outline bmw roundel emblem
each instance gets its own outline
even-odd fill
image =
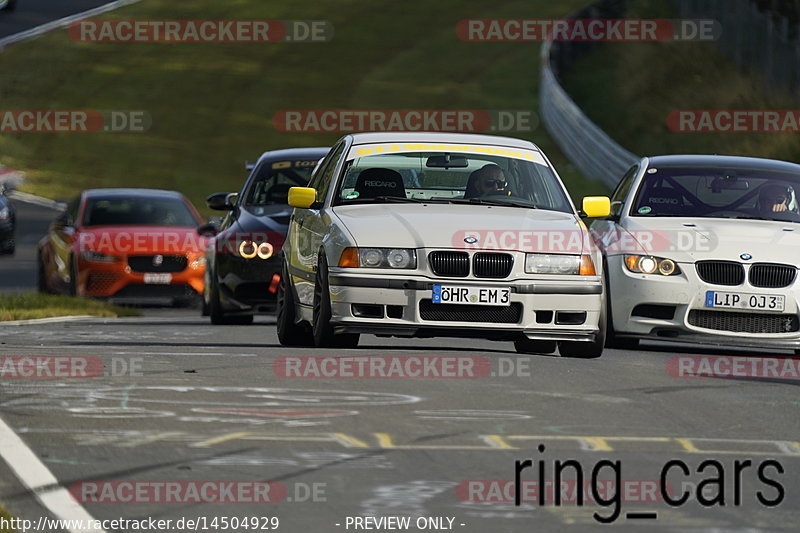
[[[747,253],[744,253],[740,255],[740,257],[741,259],[746,261],[752,259],[752,255]]]
[[[162,255],[154,255],[152,259],[152,265],[156,267],[160,266],[163,264],[164,258]]]
[[[473,236],[469,236],[465,238],[464,237],[464,242],[465,242],[469,244],[473,244],[477,242],[479,240],[475,237]]]

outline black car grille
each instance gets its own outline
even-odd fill
[[[437,321],[481,322],[488,323],[518,323],[522,313],[522,304],[516,301],[509,306],[488,306],[453,304],[445,304],[433,303],[430,299],[420,300],[419,308],[421,320]]]
[[[741,263],[726,261],[700,261],[696,263],[696,269],[700,278],[704,281],[711,284],[733,286],[742,284],[744,281],[744,269]]]
[[[706,329],[735,332],[761,334],[771,334],[797,332],[800,327],[797,316],[786,314],[766,314],[701,310],[690,310],[688,321],[691,325]]]
[[[794,281],[796,276],[796,267],[789,265],[762,263],[757,263],[750,268],[748,276],[750,284],[756,287],[769,288],[778,288],[790,286]]]
[[[154,255],[142,255],[138,256],[129,256],[128,263],[131,269],[135,272],[148,272],[171,273],[181,272],[187,267],[188,261],[185,256],[169,255],[158,256]],[[161,257],[160,261],[157,257]]]
[[[447,251],[434,251],[429,256],[429,263],[434,273],[439,276],[448,277],[467,277],[469,273],[469,256],[467,252]]]
[[[505,278],[509,276],[513,267],[513,256],[505,253],[476,253],[473,258],[473,271],[475,276],[481,278]]]

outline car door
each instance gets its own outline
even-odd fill
[[[333,148],[312,178],[309,187],[316,190],[318,204],[309,209],[295,209],[290,222],[289,236],[290,242],[288,262],[290,272],[300,305],[313,306],[313,293],[318,256],[318,252],[331,225],[330,215],[324,208],[329,191],[339,168],[347,145],[344,141]]]

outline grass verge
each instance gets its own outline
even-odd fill
[[[9,514],[1,507],[0,508],[0,519],[7,520],[5,521],[10,521],[13,517]],[[0,533],[16,533],[15,530],[7,528],[0,528]]]
[[[470,3],[468,8],[459,0],[388,2],[339,1],[335,2],[238,0],[234,2],[148,0],[103,16],[110,19],[325,19],[334,25],[334,38],[328,43],[209,43],[177,44],[135,43],[80,43],[71,40],[66,31],[57,31],[31,42],[18,44],[0,53],[0,98],[4,109],[64,109],[143,110],[151,114],[152,126],[146,133],[47,133],[5,134],[0,137],[0,163],[26,171],[29,177],[22,190],[57,199],[68,198],[83,188],[105,186],[133,186],[168,188],[183,191],[201,210],[209,192],[239,189],[244,176],[242,164],[266,150],[286,147],[331,145],[341,133],[283,133],[273,128],[272,117],[277,111],[296,109],[484,109],[538,110],[539,43],[491,42],[462,42],[455,34],[456,23],[463,18],[561,18],[586,4],[586,0],[502,0]],[[540,125],[532,132],[510,134],[535,141],[552,159],[574,196],[607,192],[604,184],[586,180],[569,164]]]
[[[798,97],[770,90],[757,73],[742,72],[722,54],[714,43],[668,41],[652,43],[606,43],[572,64],[565,80],[565,88],[587,115],[624,147],[640,155],[656,155],[672,153],[699,153],[764,157],[795,161],[800,160],[800,148],[796,133],[678,133],[668,130],[667,117],[671,111],[694,109],[743,109],[748,110],[797,109]],[[664,1],[636,1],[630,16],[648,18],[674,18]]]
[[[140,312],[134,309],[111,305],[101,301],[66,296],[35,293],[21,293],[23,294],[0,295],[0,321],[23,320],[62,316],[87,315],[103,317],[141,316]]]

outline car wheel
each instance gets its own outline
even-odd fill
[[[332,316],[328,278],[328,267],[324,252],[320,250],[319,257],[320,257],[315,281],[313,315],[313,323],[312,328],[315,347],[354,347],[358,345],[360,334],[335,334],[333,327],[330,322]]]
[[[594,340],[590,342],[572,341],[559,341],[558,344],[559,351],[562,357],[583,358],[597,358],[602,355],[605,343],[606,331],[606,307],[604,304],[601,308],[600,317],[598,323],[598,332]]]
[[[74,256],[70,256],[70,270],[68,288],[68,295],[73,297],[78,296],[78,275],[77,268]]]
[[[293,290],[289,285],[288,269],[284,262],[278,287],[277,296],[277,334],[280,343],[285,346],[309,346],[314,344],[313,334],[305,324],[300,324],[296,323],[297,317],[296,302],[293,294]]]
[[[15,252],[15,240],[13,239],[9,239],[9,240],[5,242],[5,244],[0,252],[4,255],[13,255]]]
[[[37,250],[36,269],[36,276],[37,290],[41,293],[50,293],[50,291],[47,283],[45,266],[44,261],[42,257],[41,250]]]
[[[556,341],[534,340],[525,338],[514,341],[514,345],[517,353],[549,354],[555,353],[557,346]]]
[[[253,323],[254,319],[254,315],[250,314],[238,315],[234,315],[226,314],[223,309],[220,301],[219,292],[219,287],[214,276],[212,274],[209,290],[209,296],[208,315],[212,324],[217,325],[248,325]]]
[[[614,330],[612,308],[612,299],[610,293],[610,285],[608,277],[608,265],[604,258],[604,287],[606,303],[606,316],[605,347],[615,349],[625,349],[629,350],[638,348],[639,343],[639,339],[635,338],[617,336]]]

